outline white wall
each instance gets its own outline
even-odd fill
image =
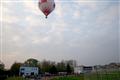
[[[38,67],[20,67],[20,73],[24,73],[25,77],[27,75],[31,75],[31,73],[34,73],[34,75],[38,75],[39,69],[38,71]]]
[[[74,73],[78,74],[83,73],[83,67],[79,66],[78,67],[74,67]]]

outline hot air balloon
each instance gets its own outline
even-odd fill
[[[46,19],[48,15],[53,11],[55,7],[55,3],[54,0],[39,0],[39,7],[42,12],[43,12],[46,17]]]

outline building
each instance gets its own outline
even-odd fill
[[[74,72],[75,74],[79,74],[83,72],[82,66],[77,66],[75,67],[74,68]]]
[[[67,65],[68,64],[72,67],[78,66],[77,65],[77,64],[76,60],[67,60],[63,61],[66,67]]]
[[[19,75],[22,76],[33,76],[31,75],[35,76],[38,75],[39,70],[38,67],[27,67],[21,66],[23,67],[20,67]]]
[[[86,73],[92,72],[94,69],[92,66],[78,66],[74,67],[74,72],[75,74]]]

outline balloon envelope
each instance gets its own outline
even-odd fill
[[[46,19],[48,15],[53,11],[55,7],[55,3],[54,0],[39,0],[39,7],[42,12],[43,12],[46,17]]]

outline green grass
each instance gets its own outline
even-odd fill
[[[103,71],[105,72],[101,72],[89,74],[84,75],[85,80],[120,80],[120,72],[116,71],[117,72],[107,72]]]
[[[92,73],[88,74],[90,73],[78,76],[69,76],[57,77],[50,80],[120,80],[120,72],[116,71],[117,72],[102,72],[96,73]]]
[[[5,80],[27,80],[21,77],[10,77]]]
[[[82,76],[64,76],[62,77],[57,77],[50,80],[84,80],[84,77]]]

